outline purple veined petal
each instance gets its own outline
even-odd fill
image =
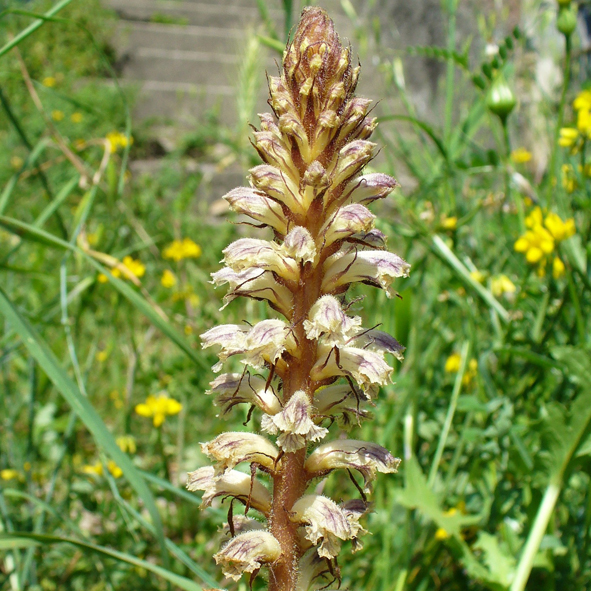
[[[202,508],[208,507],[216,497],[225,496],[230,496],[239,500],[267,516],[270,512],[272,499],[268,490],[256,479],[252,480],[251,475],[234,470],[230,470],[222,475],[216,475],[213,466],[206,466],[189,473],[186,487],[190,491],[204,491],[202,498]]]
[[[324,575],[328,576],[334,579],[326,560],[318,555],[316,548],[312,548],[306,552],[300,560],[298,571],[298,578],[295,591],[310,591],[314,580]]]
[[[363,232],[352,235],[346,240],[348,242],[361,245],[372,249],[381,250],[386,249],[387,237],[379,230],[375,228],[367,232]]]
[[[224,196],[224,197],[234,212],[248,216],[260,223],[270,226],[280,234],[283,235],[287,232],[287,220],[280,204],[266,196],[261,194],[252,188],[244,187],[237,187]]]
[[[363,408],[362,405],[368,402],[370,397],[363,392],[354,392],[348,382],[329,385],[319,389],[315,392],[314,401],[316,417],[337,417],[339,423],[342,428],[347,429],[354,425],[359,425],[361,420],[371,418],[371,413]]]
[[[317,426],[311,418],[311,404],[307,395],[303,390],[294,393],[281,411],[273,415],[264,415],[261,424],[263,431],[274,434],[281,433],[276,443],[288,454],[306,446],[309,441],[316,441],[322,438],[328,433],[327,429]]]
[[[376,146],[375,143],[364,140],[355,140],[345,145],[340,151],[334,174],[332,181],[332,186],[337,186],[353,177],[370,161],[373,156],[373,151]]]
[[[218,376],[210,385],[211,389],[205,394],[215,394],[215,405],[221,408],[221,415],[226,415],[235,405],[243,403],[255,405],[267,414],[275,414],[281,410],[281,403],[270,385],[267,389],[267,381],[260,376],[245,373],[228,373]]]
[[[360,176],[352,180],[344,191],[340,201],[344,203],[348,201],[352,203],[368,204],[375,200],[383,198],[390,194],[399,184],[394,178],[382,173],[371,173],[369,174]]]
[[[273,563],[281,556],[282,551],[279,543],[271,533],[264,531],[249,531],[232,538],[214,557],[217,564],[221,565],[225,576],[236,581],[240,580],[243,573],[252,573],[258,571],[262,565]]]
[[[361,317],[350,317],[345,314],[339,301],[334,296],[326,295],[318,299],[311,308],[308,317],[304,322],[304,327],[308,339],[313,340],[322,338],[322,343],[329,347],[344,345],[355,335],[358,333],[361,326]]]
[[[305,538],[315,546],[319,544],[317,551],[319,556],[329,559],[335,558],[340,550],[340,540],[352,539],[352,529],[345,513],[334,501],[321,495],[311,494],[302,497],[296,501],[291,510],[290,520],[305,525]]]
[[[335,469],[353,469],[359,471],[364,479],[364,491],[369,493],[371,481],[375,479],[377,472],[384,473],[396,473],[401,460],[396,458],[386,449],[372,442],[345,439],[322,444],[311,453],[306,460],[305,467],[309,474],[313,476],[320,476],[326,474]]]
[[[276,310],[289,318],[293,305],[293,295],[290,290],[276,281],[272,273],[258,268],[248,268],[237,272],[227,266],[212,274],[212,282],[217,286],[227,283],[230,289],[224,298],[224,305],[221,310],[237,297],[247,297],[257,300],[266,300]]]
[[[376,329],[371,329],[361,332],[358,336],[353,339],[355,346],[365,349],[385,353],[389,353],[395,356],[398,360],[402,361],[405,348],[391,335],[383,331]]]
[[[302,202],[299,192],[299,187],[292,179],[279,168],[265,164],[250,169],[250,182],[256,189],[263,192],[271,198],[285,205],[287,209],[295,213],[303,213]]]
[[[243,363],[251,366],[257,369],[261,369],[266,363],[275,364],[286,349],[291,350],[295,349],[295,343],[291,330],[285,322],[277,319],[268,319],[260,322],[254,325],[247,334],[245,343]]]
[[[214,372],[221,371],[222,363],[232,355],[243,353],[246,345],[246,335],[249,328],[233,324],[227,325],[220,325],[213,328],[200,335],[202,342],[202,348],[205,349],[214,346],[218,346],[222,349],[218,353],[220,362],[213,367]]]
[[[376,217],[367,208],[360,204],[351,204],[346,206],[339,208],[330,219],[321,231],[323,237],[323,244],[325,248],[338,240],[343,240],[353,235],[363,233],[367,233],[373,229],[374,224]]]
[[[311,376],[314,380],[319,381],[339,376],[348,376],[353,378],[366,393],[377,386],[384,386],[390,384],[393,368],[385,361],[383,353],[354,347],[342,347],[337,350],[327,347],[318,347],[318,359],[311,372]]]
[[[328,258],[324,264],[325,274],[321,290],[325,293],[333,293],[341,291],[353,282],[362,282],[382,288],[386,291],[387,296],[391,297],[396,293],[389,287],[395,278],[408,276],[410,265],[397,255],[386,251],[360,251],[356,249],[352,249],[346,252],[342,251]]]
[[[282,137],[268,131],[253,132],[254,140],[254,144],[262,159],[268,164],[279,168],[286,173],[293,179],[298,178],[299,173],[292,160],[290,152],[286,146]]]
[[[224,255],[224,261],[227,266],[238,272],[250,268],[257,268],[272,271],[281,277],[287,280],[296,281],[299,279],[299,267],[296,261],[289,257],[284,255],[281,246],[273,242],[258,239],[242,238],[232,243],[223,251]]]
[[[317,255],[317,251],[315,243],[309,231],[305,227],[297,226],[290,230],[290,231],[285,237],[283,245],[284,251],[286,255],[304,264],[307,262],[314,262]]]
[[[278,457],[279,451],[266,437],[248,432],[226,432],[218,436],[212,441],[201,444],[203,453],[218,463],[215,467],[217,475],[223,474],[242,462],[255,463],[268,469],[273,469]]]

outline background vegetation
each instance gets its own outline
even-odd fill
[[[367,325],[380,324],[408,347],[393,384],[381,393],[373,421],[354,428],[354,433],[384,445],[404,459],[400,475],[378,479],[364,550],[342,565],[343,588],[404,591],[483,589],[584,589],[591,584],[591,370],[590,171],[586,156],[591,130],[591,97],[574,27],[575,7],[568,2],[534,5],[532,30],[503,31],[492,18],[483,20],[481,50],[457,47],[455,23],[458,1],[443,1],[449,35],[447,46],[409,49],[445,63],[447,70],[441,111],[429,123],[418,118],[404,85],[404,61],[381,55],[384,75],[407,109],[382,116],[380,170],[415,180],[381,208],[378,222],[393,249],[412,264],[411,277],[398,283],[403,300],[392,302],[368,288],[358,291]],[[147,148],[130,120],[128,100],[116,84],[106,85],[96,79],[114,76],[107,33],[110,16],[96,1],[30,2],[0,13],[0,108],[0,226],[0,432],[0,589],[14,589],[200,589],[222,585],[211,556],[221,540],[217,530],[228,507],[200,513],[198,496],[183,491],[184,473],[205,463],[198,444],[227,429],[206,395],[214,357],[200,351],[198,335],[216,323],[261,320],[266,308],[236,301],[220,312],[222,294],[207,282],[225,246],[244,229],[212,218],[199,196],[200,178],[174,166],[184,149],[170,155],[159,177],[130,177],[127,161]],[[540,48],[537,25],[544,20],[554,28],[564,50],[555,60],[563,79],[550,94],[535,91],[536,79],[524,64]],[[252,157],[242,129],[237,136],[209,121],[186,145],[206,152],[213,143],[224,142],[245,163]],[[361,47],[380,35],[343,2],[355,22]],[[260,38],[271,47],[281,46],[285,34],[268,23]],[[335,499],[353,484],[332,475],[326,485]],[[283,8],[296,14],[298,7],[283,1]]]

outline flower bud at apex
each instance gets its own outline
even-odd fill
[[[487,105],[490,111],[498,116],[504,121],[513,110],[516,104],[516,99],[503,74],[499,72],[491,85],[487,98]]]
[[[561,3],[557,19],[557,30],[567,37],[570,37],[577,27],[577,14],[575,9],[569,3],[567,4]]]
[[[361,315],[352,315],[348,290],[357,282],[383,289],[388,297],[397,295],[392,284],[399,278],[408,276],[410,264],[386,249],[386,236],[375,228],[376,216],[367,209],[373,201],[387,197],[398,184],[384,173],[363,173],[377,146],[369,140],[378,120],[369,115],[371,100],[354,97],[360,69],[352,66],[352,49],[343,46],[325,10],[305,7],[292,39],[286,48],[279,76],[268,76],[271,112],[260,116],[260,129],[253,133],[253,143],[263,162],[250,170],[250,187],[232,189],[225,197],[233,211],[246,217],[266,235],[242,237],[224,248],[223,268],[212,274],[212,284],[227,286],[224,307],[239,296],[267,302],[283,319],[262,313],[262,321],[215,326],[201,336],[203,348],[216,347],[219,361],[213,368],[217,373],[226,363],[234,365],[211,382],[209,391],[224,417],[240,405],[248,405],[247,424],[252,417],[269,437],[249,432],[225,432],[201,446],[214,465],[189,473],[188,490],[203,490],[202,507],[226,496],[245,505],[245,515],[233,517],[230,511],[226,532],[231,538],[214,557],[228,577],[237,581],[246,572],[252,581],[262,567],[268,568],[269,591],[304,591],[319,587],[337,587],[340,580],[337,558],[343,541],[351,539],[353,551],[362,548],[357,539],[365,532],[359,521],[369,508],[364,496],[378,473],[395,473],[401,461],[376,443],[350,439],[331,440],[309,451],[315,442],[328,438],[335,422],[346,428],[357,428],[362,419],[371,419],[368,409],[381,387],[390,384],[393,371],[387,354],[401,360],[404,348],[394,337],[376,328],[363,328]],[[339,469],[361,473],[364,492],[340,503],[309,491],[315,480]],[[561,225],[548,217],[553,232],[560,233]],[[259,511],[258,521],[249,517],[249,510]]]

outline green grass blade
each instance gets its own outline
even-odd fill
[[[472,278],[468,270],[437,234],[432,237],[432,250],[457,273],[482,299],[483,301],[496,311],[499,316],[505,323],[509,323],[509,313],[491,293],[479,283]]]
[[[167,336],[182,350],[186,353],[195,364],[205,371],[210,371],[206,361],[193,350],[187,341],[170,323],[163,319],[147,300],[133,288],[124,281],[116,278],[102,265],[82,250],[66,241],[60,239],[48,232],[6,216],[0,216],[0,226],[19,236],[45,245],[72,251],[85,257],[98,271],[106,276],[111,284],[135,307],[146,316],[155,327],[159,329]]]
[[[19,312],[4,292],[0,286],[0,312],[20,337],[30,353],[92,434],[98,446],[106,452],[117,464],[123,471],[128,481],[142,500],[151,516],[165,563],[169,560],[166,548],[162,522],[151,491],[137,469],[127,455],[121,451],[105,424],[89,402],[81,393],[74,382],[62,368],[54,354],[29,323]]]
[[[73,1],[71,0],[62,0],[44,14],[45,19],[38,19],[22,31],[0,49],[0,57],[1,57],[22,41],[28,37],[44,24],[45,20],[56,14]]]
[[[142,568],[157,575],[167,581],[186,591],[202,591],[202,587],[196,583],[150,562],[139,559],[132,555],[94,544],[86,543],[73,539],[56,536],[26,533],[22,532],[0,533],[0,549],[20,549],[35,546],[47,546],[60,543],[72,544],[80,549],[98,553],[104,556]]]

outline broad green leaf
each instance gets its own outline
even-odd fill
[[[165,563],[168,558],[165,543],[162,522],[151,491],[137,469],[127,455],[121,451],[112,435],[100,417],[90,403],[82,394],[74,382],[61,366],[52,351],[29,323],[19,312],[4,292],[0,286],[0,312],[20,337],[29,352],[89,430],[93,436],[98,446],[104,450],[117,464],[123,471],[130,484],[144,503],[151,516]]]
[[[514,578],[516,566],[516,560],[514,556],[510,554],[508,549],[499,543],[497,537],[486,532],[480,531],[476,542],[473,547],[482,552],[482,559],[490,574],[489,583],[497,583],[503,588],[507,588]]]
[[[83,542],[73,539],[47,535],[15,532],[13,533],[0,533],[0,549],[20,549],[35,546],[47,546],[62,543],[71,544],[83,550],[95,552],[107,557],[139,567],[143,568],[169,582],[186,591],[202,591],[202,587],[189,579],[178,575],[166,569],[131,555],[98,545]]]

